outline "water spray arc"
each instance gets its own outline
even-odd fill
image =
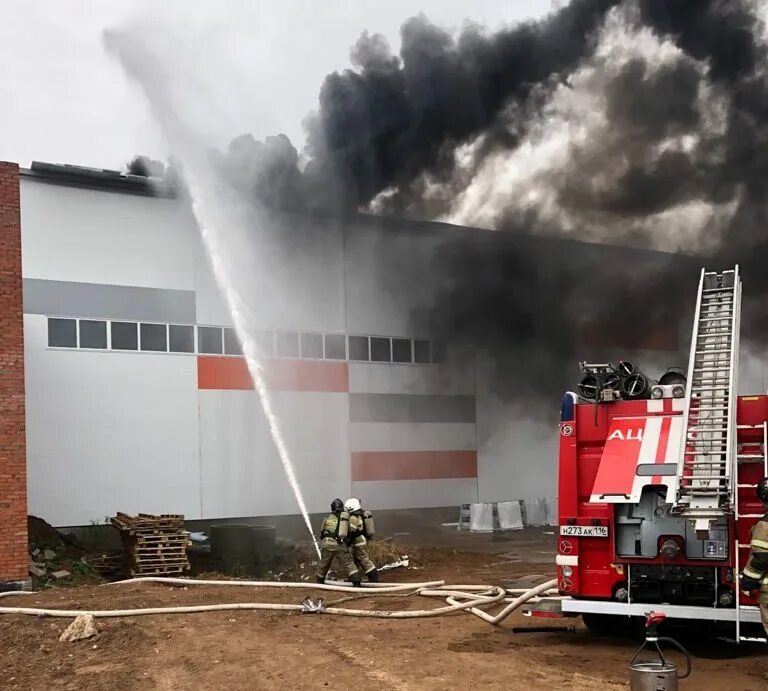
[[[235,285],[226,266],[222,237],[223,229],[232,228],[238,216],[226,204],[227,199],[225,186],[211,169],[202,140],[181,116],[174,102],[171,77],[161,70],[162,61],[152,53],[143,37],[124,32],[107,31],[104,35],[104,46],[116,57],[128,76],[135,80],[145,93],[152,113],[174,156],[183,167],[188,196],[217,284],[223,295],[231,315],[249,373],[259,397],[273,442],[318,556],[320,551],[296,474],[274,410],[258,348],[246,318],[247,307]]]

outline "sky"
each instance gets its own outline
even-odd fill
[[[144,99],[102,45],[103,30],[144,23],[184,37],[178,58],[207,79],[201,108],[215,108],[214,131],[207,133],[215,144],[224,147],[231,138],[248,131],[260,139],[272,134],[286,133],[300,150],[304,142],[303,119],[316,105],[320,86],[326,74],[349,66],[349,49],[364,30],[385,35],[394,50],[399,49],[399,27],[404,19],[422,12],[435,23],[448,28],[458,28],[467,20],[495,29],[507,24],[538,17],[563,3],[559,0],[291,0],[220,0],[214,3],[203,0],[124,0],[5,0],[0,35],[0,158],[27,166],[33,160],[119,169],[137,152],[164,159],[167,149],[151,119]]]

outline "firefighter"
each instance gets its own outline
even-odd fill
[[[358,498],[349,498],[345,504],[345,509],[349,514],[349,530],[348,541],[355,564],[362,570],[370,582],[379,582],[379,572],[375,564],[370,557],[367,542],[374,539],[374,531],[373,518],[370,511],[364,511]]]
[[[749,558],[740,578],[740,589],[750,597],[756,590],[760,591],[758,600],[763,626],[768,634],[768,512],[756,522],[752,529]],[[768,477],[761,479],[756,488],[756,493],[758,498],[764,505],[768,505]]]
[[[344,505],[341,499],[337,498],[331,503],[331,513],[324,520],[320,531],[321,554],[316,581],[321,584],[325,582],[325,578],[334,560],[338,560],[340,567],[345,570],[353,585],[359,587],[362,581],[359,571],[348,550],[347,542],[349,531],[349,515],[344,509]]]

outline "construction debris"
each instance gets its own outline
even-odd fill
[[[109,520],[120,531],[127,571],[131,576],[179,574],[189,569],[187,550],[191,542],[188,532],[184,530],[184,516],[171,514],[155,515],[141,513],[135,516],[120,512]]]
[[[68,578],[71,576],[70,572],[65,570],[59,570],[53,572],[50,574],[52,578],[58,581]]]
[[[29,573],[37,578],[41,578],[45,577],[46,573],[45,568],[32,563],[29,567]]]
[[[72,623],[63,631],[59,638],[59,642],[73,642],[92,638],[98,634],[95,624],[93,615],[89,614],[83,614],[76,617]]]
[[[125,566],[124,557],[122,552],[110,552],[106,553],[88,554],[82,560],[100,576],[107,579],[114,578],[122,578],[125,574]]]

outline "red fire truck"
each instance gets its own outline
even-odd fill
[[[665,613],[668,618],[706,621],[729,630],[735,641],[764,640],[757,606],[738,591],[738,576],[749,555],[750,529],[765,509],[755,496],[755,484],[768,473],[768,396],[736,396],[741,285],[737,267],[723,272],[702,271],[697,298],[688,372],[675,387],[627,380],[632,370],[630,363],[583,365],[591,377],[579,393],[566,393],[561,410],[559,460],[559,523],[557,576],[563,615],[582,615],[588,628],[605,629],[621,623],[618,618],[643,616],[651,610]]]

